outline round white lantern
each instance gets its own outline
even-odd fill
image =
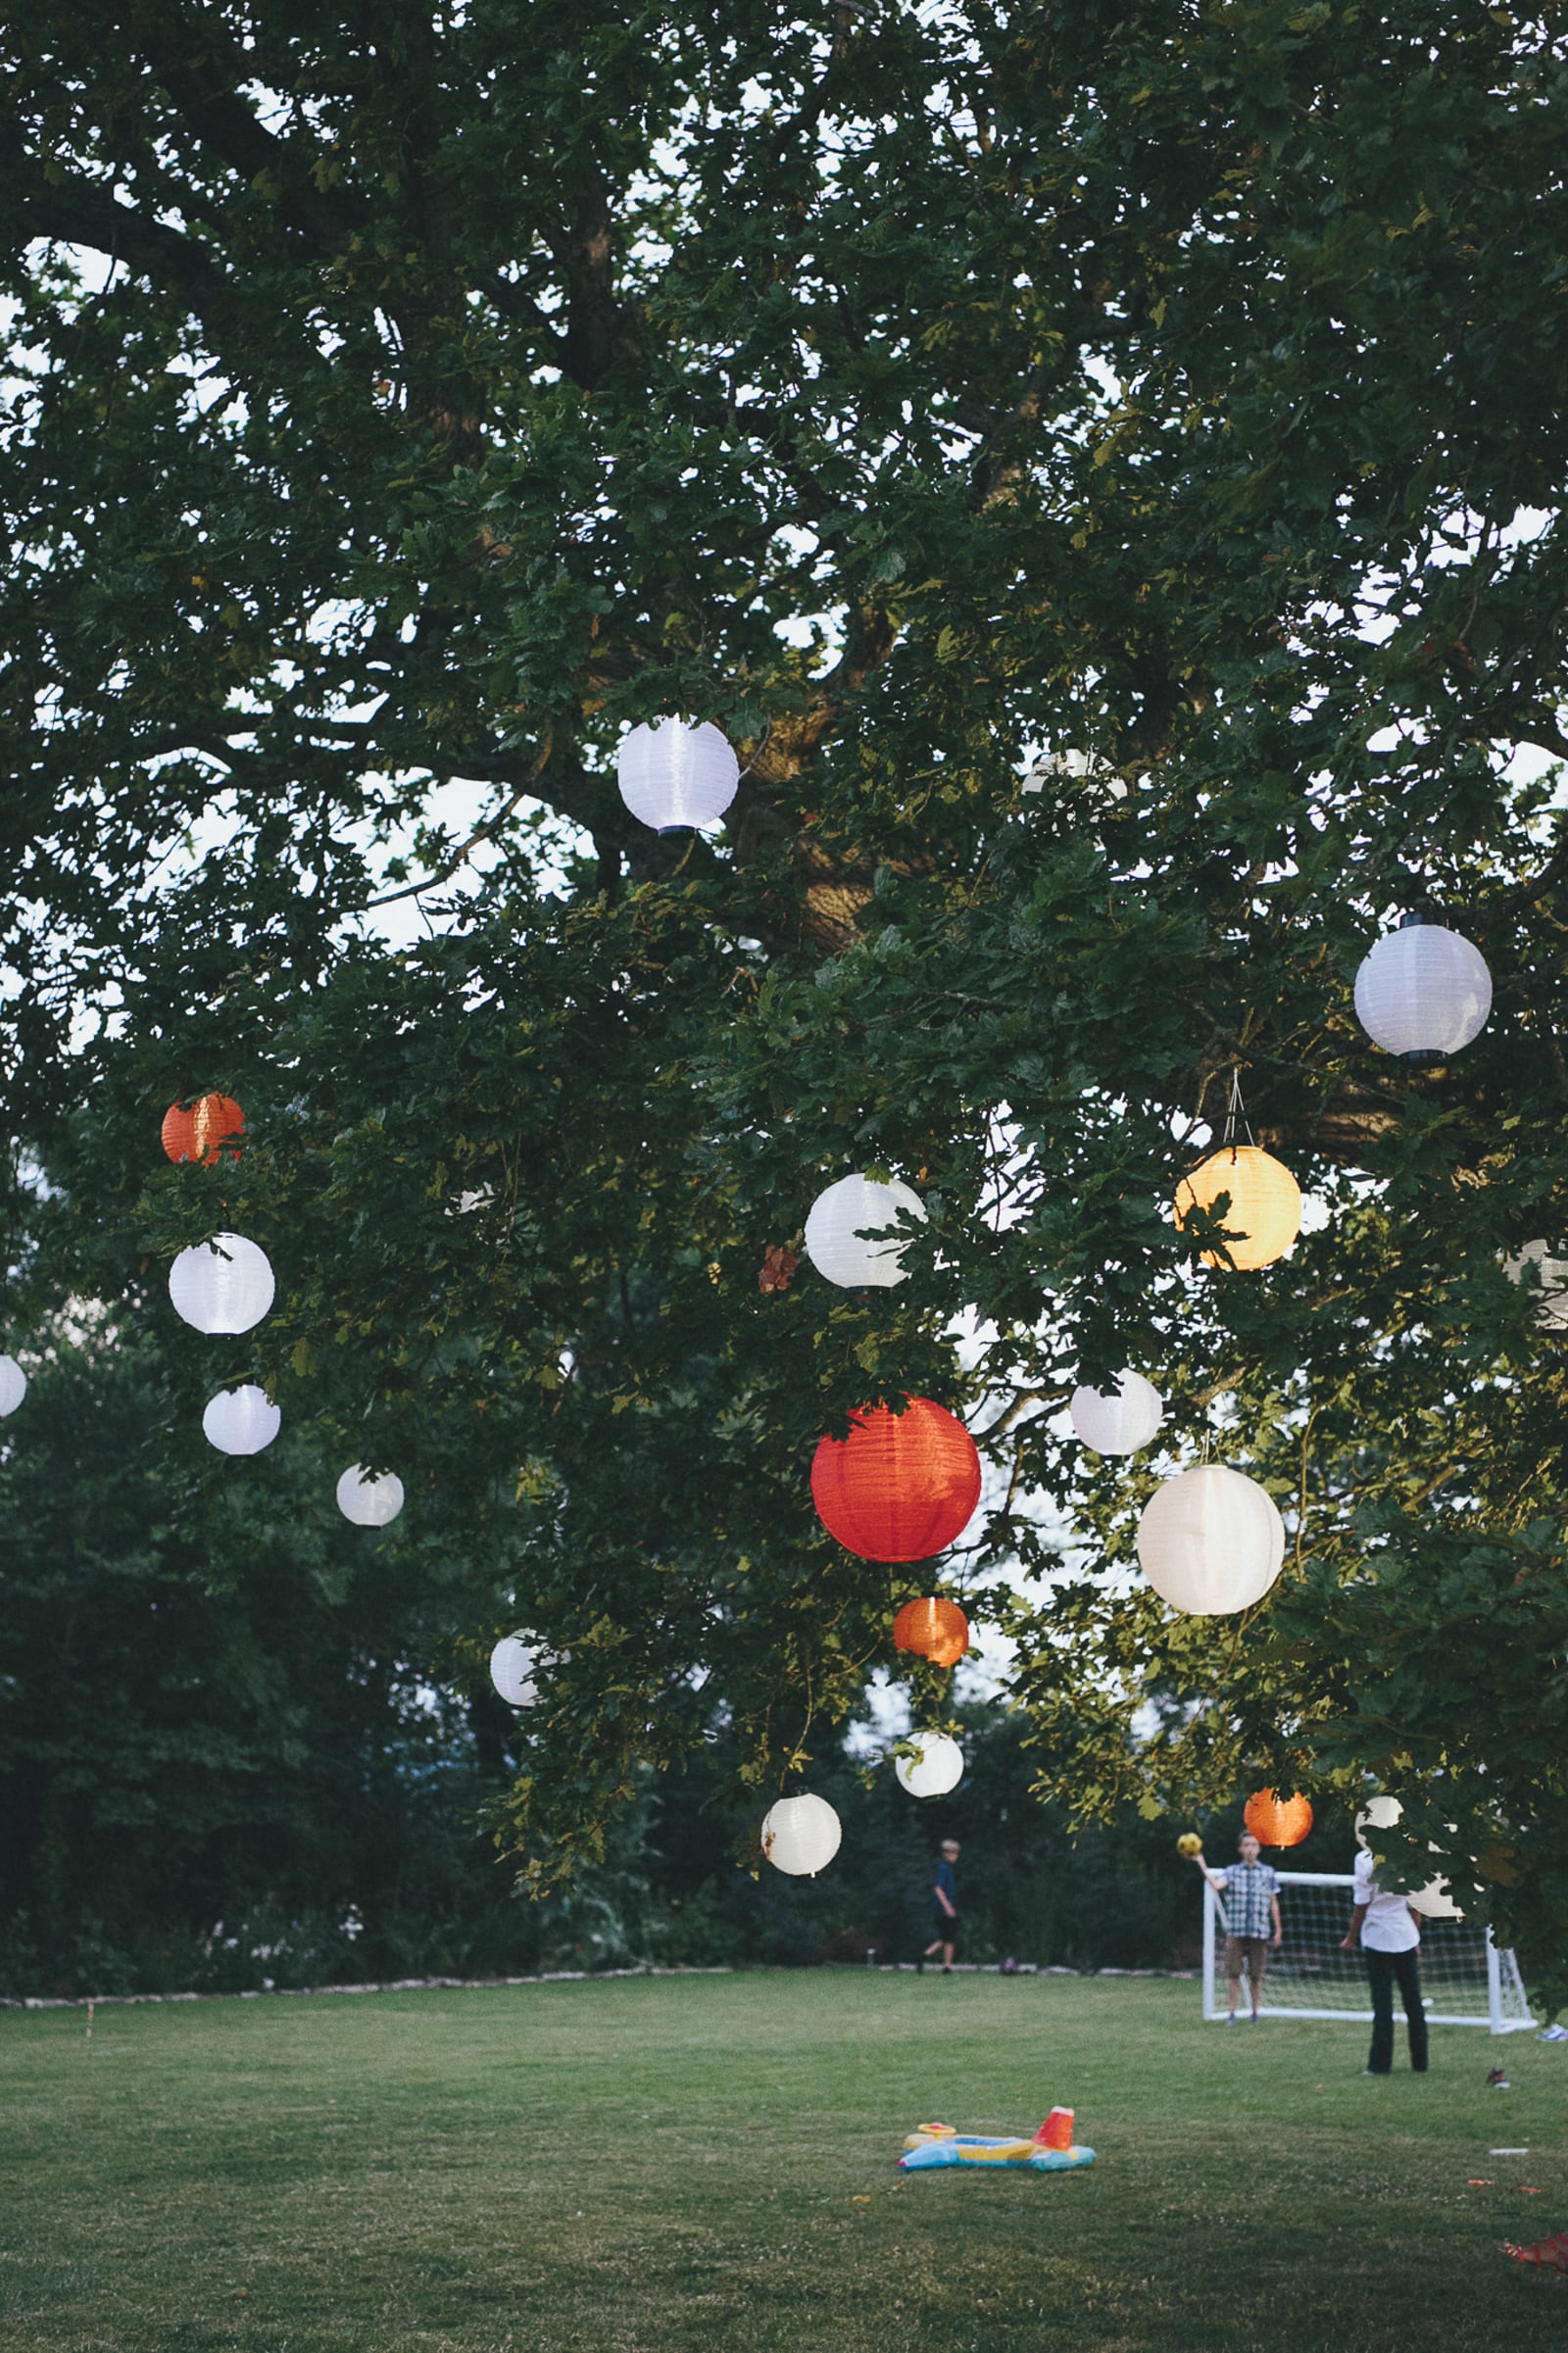
[[[229,1455],[242,1456],[258,1453],[275,1439],[281,1424],[280,1408],[269,1399],[264,1390],[253,1383],[218,1394],[209,1402],[203,1414],[203,1434],[216,1448]]]
[[[1430,1920],[1461,1920],[1464,1916],[1462,1910],[1454,1901],[1446,1879],[1440,1877],[1432,1880],[1421,1890],[1408,1894],[1407,1901],[1413,1910]]]
[[[1402,1806],[1397,1798],[1388,1794],[1374,1795],[1355,1815],[1353,1827],[1357,1843],[1365,1848],[1368,1842],[1364,1834],[1367,1829],[1384,1830],[1393,1828],[1401,1818]]]
[[[1408,916],[1398,930],[1378,941],[1360,964],[1354,983],[1355,1013],[1374,1042],[1392,1054],[1414,1059],[1441,1061],[1469,1044],[1486,1024],[1492,1005],[1492,980],[1481,951],[1459,934],[1419,916]]]
[[[717,820],[734,798],[740,774],[736,755],[722,732],[709,721],[692,726],[675,716],[633,727],[617,748],[617,778],[622,799],[635,817],[661,833],[689,831]]]
[[[839,1817],[828,1802],[809,1792],[777,1800],[764,1817],[760,1835],[762,1854],[776,1868],[790,1876],[814,1876],[835,1856],[841,1842],[842,1833]]]
[[[1121,1455],[1138,1451],[1152,1441],[1162,1422],[1162,1399],[1151,1383],[1129,1368],[1120,1375],[1118,1389],[1108,1394],[1081,1385],[1071,1397],[1069,1412],[1076,1433],[1085,1446],[1102,1455]]]
[[[26,1378],[17,1360],[8,1354],[0,1354],[0,1418],[12,1413],[22,1404],[27,1386]]]
[[[927,1213],[918,1196],[898,1180],[885,1183],[855,1173],[836,1182],[818,1195],[806,1220],[805,1249],[815,1269],[834,1285],[845,1288],[891,1287],[904,1280],[903,1243],[885,1232],[905,1219],[925,1223]],[[884,1240],[862,1240],[865,1233],[884,1233]]]
[[[274,1278],[267,1255],[256,1244],[236,1235],[222,1232],[211,1242],[182,1250],[172,1264],[168,1281],[172,1303],[183,1320],[207,1335],[238,1335],[251,1329],[270,1311],[274,1296]]]
[[[538,1695],[535,1672],[538,1660],[534,1647],[521,1636],[514,1635],[502,1639],[492,1650],[489,1666],[492,1683],[501,1698],[514,1708],[532,1705]]]
[[[1536,1321],[1544,1328],[1560,1331],[1568,1328],[1568,1260],[1552,1256],[1544,1239],[1525,1243],[1517,1256],[1503,1259],[1504,1271],[1517,1284],[1525,1284],[1534,1269],[1534,1286],[1537,1296]]]
[[[405,1492],[401,1480],[391,1472],[376,1477],[356,1464],[342,1474],[336,1486],[336,1501],[344,1516],[356,1525],[376,1528],[384,1527],[397,1517],[404,1505]]]
[[[1254,1604],[1274,1585],[1283,1564],[1284,1529],[1274,1501],[1257,1482],[1223,1465],[1204,1465],[1180,1474],[1157,1489],[1145,1507],[1139,1525],[1137,1545],[1140,1562],[1151,1585],[1172,1607],[1189,1614],[1231,1614]]]
[[[895,1757],[896,1776],[904,1789],[914,1797],[927,1798],[946,1794],[956,1788],[964,1773],[964,1759],[958,1743],[948,1736],[923,1732],[912,1737],[913,1753]]]

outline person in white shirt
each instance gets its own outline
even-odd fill
[[[1394,1985],[1397,1983],[1405,2014],[1412,2071],[1428,2071],[1428,2034],[1420,1983],[1419,1955],[1420,1937],[1416,1915],[1404,1895],[1382,1891],[1376,1880],[1372,1856],[1363,1845],[1354,1858],[1351,1928],[1340,1949],[1353,1952],[1358,1944],[1366,1961],[1373,2011],[1373,2027],[1367,2074],[1382,2076],[1392,2073],[1394,2046]]]

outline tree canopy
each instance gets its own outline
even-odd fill
[[[891,1614],[931,1576],[847,1556],[810,1512],[810,1446],[863,1403],[925,1393],[964,1413],[989,1466],[985,1508],[940,1576],[1010,1636],[1046,1788],[1084,1814],[1211,1803],[1245,1780],[1404,1800],[1388,1866],[1426,1877],[1429,1845],[1550,1989],[1568,1944],[1568,1625],[1561,1346],[1503,1260],[1564,1238],[1564,631],[1568,434],[1562,9],[1435,16],[1415,0],[941,0],[677,6],[40,2],[6,30],[21,133],[0,159],[9,312],[0,662],[14,1343],[85,1296],[129,1327],[162,1318],[168,1257],[223,1225],[257,1236],[280,1271],[277,1312],[201,1375],[264,1377],[290,1422],[407,1482],[399,1575],[455,1558],[493,1566],[493,1616],[449,1612],[430,1660],[466,1671],[515,1622],[555,1651],[502,1833],[541,1887],[597,1853],[641,1766],[674,1766],[724,1730],[760,1810],[894,1656]],[[1264,1482],[1287,1518],[1286,1573],[1241,1620],[1174,1617],[1135,1574],[1132,1530],[1153,1484],[1205,1449]],[[1477,1043],[1431,1070],[1380,1054],[1353,1017],[1355,966],[1401,910],[1433,905],[1487,954],[1496,1005]],[[1293,1255],[1259,1275],[1204,1268],[1169,1203],[1239,1076],[1251,1125],[1318,1204]],[[823,1184],[853,1168],[897,1172],[928,1207],[894,1292],[758,1285]],[[745,771],[722,832],[677,844],[638,826],[614,788],[619,734],[663,711],[720,723]],[[1160,1450],[1120,1465],[1085,1452],[1061,1413],[1070,1389],[1133,1364],[1166,1397]],[[156,1164],[164,1104],[214,1085],[246,1105],[245,1156],[204,1170]]]

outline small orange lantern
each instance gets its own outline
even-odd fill
[[[939,1596],[925,1596],[906,1603],[897,1614],[893,1630],[895,1644],[900,1648],[924,1657],[939,1667],[951,1668],[965,1654],[969,1643],[968,1620],[959,1605]]]
[[[1314,1817],[1310,1801],[1298,1794],[1283,1801],[1271,1788],[1254,1793],[1249,1798],[1244,1809],[1245,1825],[1264,1846],[1286,1848],[1299,1844],[1311,1832]]]
[[[211,1165],[222,1157],[237,1158],[240,1151],[237,1142],[222,1150],[228,1140],[244,1134],[244,1112],[234,1100],[214,1092],[202,1097],[188,1110],[176,1103],[165,1113],[160,1134],[164,1150],[172,1162],[195,1161]]]

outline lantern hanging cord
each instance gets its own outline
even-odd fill
[[[1234,1151],[1237,1147],[1236,1129],[1240,1121],[1247,1145],[1255,1147],[1255,1139],[1246,1112],[1240,1083],[1240,1064],[1233,1066],[1223,1136],[1223,1148]]]

